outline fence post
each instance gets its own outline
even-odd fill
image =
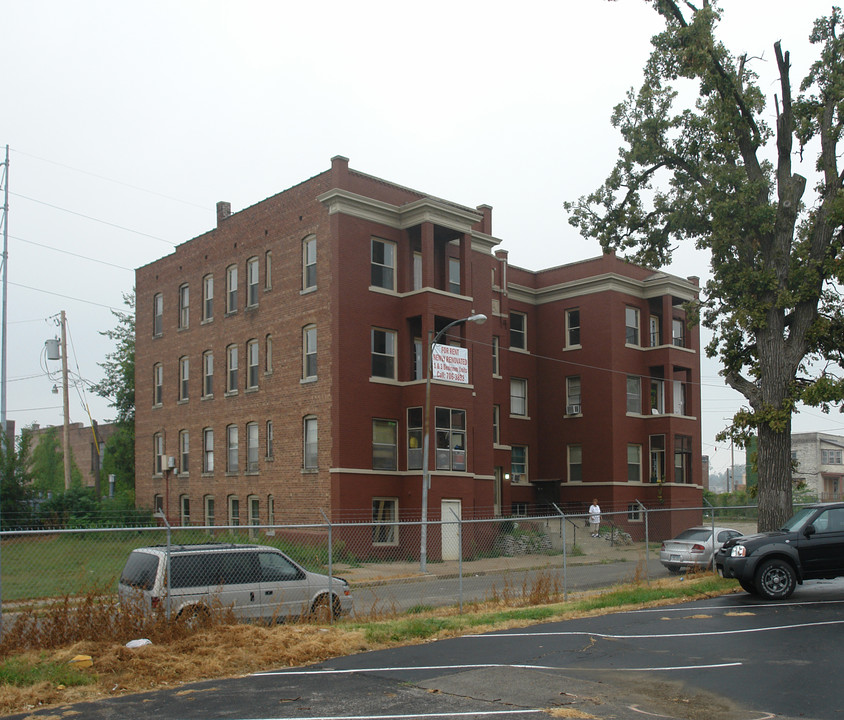
[[[332,530],[332,524],[321,508],[320,511],[328,527],[328,582],[329,622],[333,626],[334,618],[334,608],[332,587],[333,577],[333,553]]]
[[[166,527],[166,591],[165,618],[170,621],[171,609],[171,538],[172,528],[164,512],[158,510],[153,516],[163,520]]]
[[[551,503],[561,518],[561,531],[563,551],[563,574],[564,596],[564,602],[568,601],[567,592],[567,560],[566,537],[566,519],[564,514],[558,506],[554,503]],[[576,538],[576,530],[575,532],[575,540]]]
[[[647,508],[636,498],[636,502],[644,514],[645,540],[645,566],[646,584],[649,584],[649,527],[648,523],[649,521]]]

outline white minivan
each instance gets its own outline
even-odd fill
[[[170,615],[200,621],[208,617],[214,608],[230,608],[237,617],[246,620],[283,620],[288,618],[313,617],[327,619],[353,613],[353,605],[349,583],[340,578],[309,572],[280,551],[272,547],[257,545],[211,543],[194,545],[172,545],[169,549],[169,584],[168,579],[168,546],[143,547],[132,551],[121,574],[118,591],[121,604],[142,602],[147,609],[169,609]]]

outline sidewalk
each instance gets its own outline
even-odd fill
[[[367,563],[356,566],[340,563],[334,564],[332,572],[336,576],[342,577],[354,585],[375,585],[388,582],[428,578],[432,576],[446,578],[459,576],[462,570],[463,576],[478,576],[491,573],[514,572],[550,567],[556,569],[562,569],[564,561],[563,553],[555,554],[532,554],[459,561],[433,561],[429,559],[426,565],[427,573],[421,572],[419,561],[405,562],[386,562]],[[591,538],[584,532],[585,537],[579,537],[577,544],[581,554],[573,555],[569,552],[565,558],[567,566],[598,564],[613,562],[639,561],[644,550],[644,543],[635,543],[631,545],[611,545],[608,538]]]

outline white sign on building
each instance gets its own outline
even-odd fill
[[[432,375],[433,379],[465,384],[469,383],[468,349],[449,345],[434,344],[432,350]]]

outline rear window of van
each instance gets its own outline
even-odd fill
[[[121,575],[120,583],[126,585],[143,590],[151,590],[153,587],[158,567],[159,558],[157,556],[142,552],[132,552],[129,557]]]

